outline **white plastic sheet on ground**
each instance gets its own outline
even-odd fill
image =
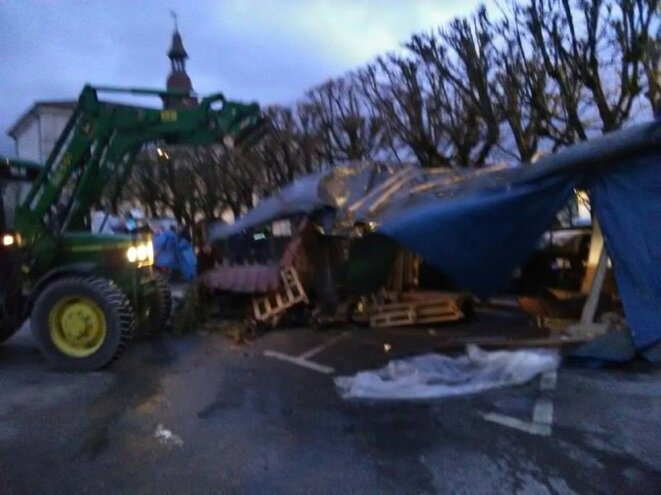
[[[474,345],[468,345],[465,356],[451,357],[438,354],[427,354],[404,359],[393,360],[386,366],[378,370],[360,372],[353,376],[336,377],[335,383],[344,398],[398,399],[427,399],[470,394],[493,388],[526,383],[539,374],[557,369],[560,361],[557,351],[549,350],[485,351]]]

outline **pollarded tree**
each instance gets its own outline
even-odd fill
[[[306,94],[305,101],[309,102],[309,109],[314,119],[318,124],[318,133],[330,163],[338,161],[350,161],[371,158],[378,146],[383,126],[379,119],[370,115],[365,110],[367,103],[360,92],[356,79],[350,75],[338,79],[332,80],[311,90]]]

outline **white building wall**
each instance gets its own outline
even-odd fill
[[[70,110],[45,106],[39,106],[19,131],[16,136],[16,149],[18,158],[42,163],[46,161],[55,144],[59,138],[67,123],[72,113]]]
[[[47,159],[65,127],[71,115],[71,111],[53,108],[44,107],[39,113],[39,123],[41,135],[41,156],[39,162],[44,163]]]
[[[19,159],[32,161],[43,164],[47,159],[55,144],[68,121],[72,111],[59,108],[49,107],[44,105],[37,108],[16,135],[16,152]],[[14,182],[6,185],[3,192],[6,219],[8,228],[12,228],[14,213],[16,207],[26,196],[31,186],[29,183]]]
[[[21,159],[41,162],[40,158],[41,154],[40,150],[39,129],[39,123],[37,118],[35,115],[25,126],[17,136],[16,141],[16,145],[17,157]]]
[[[26,123],[18,136],[16,140],[16,152],[18,158],[28,160],[39,162],[40,154],[39,126],[36,116]],[[20,182],[9,182],[5,184],[2,193],[4,203],[6,227],[9,229],[13,228],[14,211],[27,194],[31,184]]]

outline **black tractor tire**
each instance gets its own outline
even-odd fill
[[[8,340],[12,336],[20,329],[20,325],[18,326],[13,326],[5,322],[0,323],[0,344]]]
[[[15,285],[5,291],[3,297],[0,301],[0,344],[7,340],[20,330],[25,320],[19,317],[23,311],[24,298],[21,294],[20,286]]]
[[[105,368],[118,359],[125,350],[134,336],[135,328],[135,316],[129,300],[122,290],[112,281],[104,278],[91,276],[70,276],[57,279],[52,282],[39,294],[32,309],[31,320],[32,332],[44,355],[54,368],[69,371],[90,371]],[[62,351],[52,339],[49,316],[56,304],[66,298],[83,298],[93,301],[102,313],[105,320],[105,334],[99,347],[90,355],[79,357],[70,355]]]
[[[171,291],[166,279],[163,275],[157,273],[155,276],[155,290],[152,299],[149,313],[147,335],[152,335],[163,332],[166,329],[170,319],[172,310],[172,296]]]

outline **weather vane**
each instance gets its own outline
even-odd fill
[[[172,10],[171,9],[170,14],[174,20],[175,30],[178,31],[178,16],[176,12],[177,11]]]

